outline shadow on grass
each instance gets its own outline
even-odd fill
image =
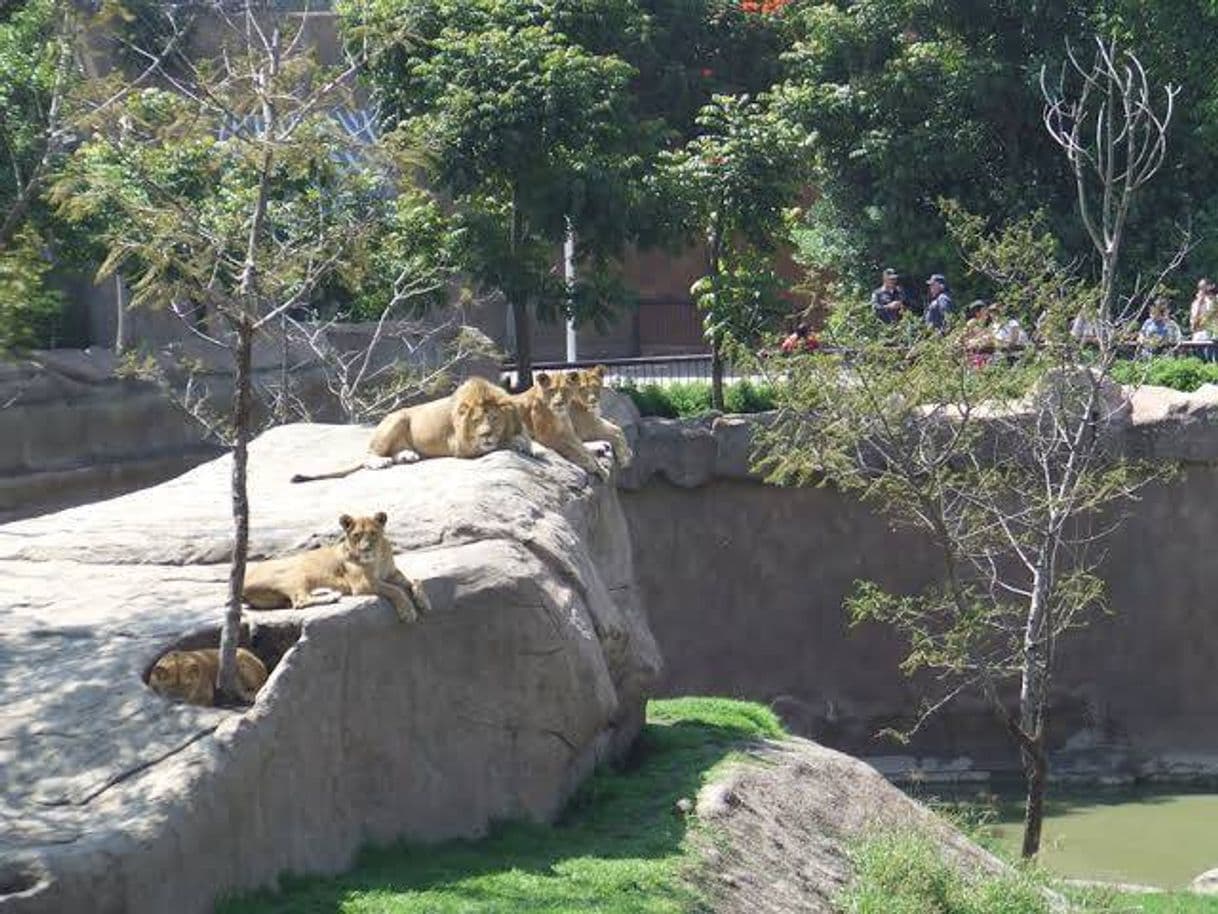
[[[485,839],[427,846],[407,844],[365,849],[352,872],[333,878],[284,876],[280,893],[265,891],[227,901],[216,909],[222,914],[320,914],[363,912],[387,914],[499,911],[663,912],[687,910],[698,894],[688,878],[690,861],[684,843],[688,822],[673,811],[678,798],[695,796],[710,769],[763,736],[777,735],[746,715],[734,719],[722,713],[727,703],[712,701],[713,713],[700,715],[697,703],[667,709],[645,727],[631,757],[617,770],[598,771],[575,795],[555,826],[518,822],[498,824]],[[755,714],[760,708],[740,706]]]

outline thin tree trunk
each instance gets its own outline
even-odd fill
[[[1040,847],[1047,785],[1048,765],[1042,737],[1033,741],[1033,749],[1024,749],[1024,762],[1027,793],[1026,797],[1022,855],[1026,860],[1036,856]]]
[[[114,347],[115,355],[124,354],[126,341],[125,326],[125,307],[123,283],[117,271],[114,276],[114,284],[116,300],[116,325]]]
[[[247,488],[247,466],[251,403],[251,355],[253,331],[252,319],[243,314],[237,325],[233,410],[233,421],[235,438],[231,483],[231,501],[235,535],[230,569],[228,603],[220,640],[220,658],[217,680],[217,704],[232,704],[239,701],[236,660],[242,617],[242,595],[247,558],[249,533],[249,506]]]
[[[721,411],[725,409],[723,386],[722,339],[721,333],[717,331],[711,337],[712,361],[712,408]],[[710,239],[709,264],[713,298],[716,311],[720,311],[722,304],[720,300],[720,280],[722,235],[717,221],[711,228]],[[713,315],[717,324],[721,318],[721,312]],[[724,202],[721,198],[719,209],[722,213]]]
[[[712,408],[722,411],[726,408],[723,387],[723,362],[721,350],[721,343],[718,333],[712,339],[711,367],[712,371]]]
[[[520,393],[531,388],[533,383],[532,372],[532,363],[531,329],[527,301],[521,300],[519,290],[514,290],[510,297],[515,332],[516,390]],[[514,257],[522,230],[520,213],[516,203],[516,192],[513,188],[511,206],[509,247]]]
[[[279,64],[280,33],[277,27],[272,33],[269,72],[258,72],[255,79],[263,114],[264,148],[262,153],[258,189],[251,215],[245,262],[243,267],[237,301],[229,305],[237,309],[232,318],[236,333],[233,421],[235,441],[231,487],[232,509],[234,524],[234,545],[230,570],[228,605],[221,639],[217,687],[218,699],[231,704],[238,700],[236,657],[242,612],[242,594],[248,550],[249,510],[246,474],[248,441],[250,436],[251,366],[252,343],[258,312],[258,246],[265,222],[274,157],[273,140],[276,128],[276,112],[269,95]]]
[[[531,331],[529,310],[527,303],[513,299],[512,306],[515,324],[516,340],[517,391],[527,391],[532,385],[532,367],[533,361],[531,343]]]
[[[1048,621],[1049,599],[1048,548],[1039,557],[1033,581],[1032,594],[1024,635],[1020,697],[1020,712],[1019,727],[1022,733],[1021,748],[1027,788],[1024,835],[1022,853],[1025,858],[1035,856],[1039,849],[1048,764],[1044,749],[1047,682],[1047,651],[1046,632]]]

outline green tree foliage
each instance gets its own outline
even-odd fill
[[[366,29],[348,28],[348,36],[373,43],[372,78],[386,115],[432,152],[435,179],[453,198],[464,241],[463,264],[483,284],[502,291],[513,309],[522,381],[531,362],[530,325],[533,317],[548,321],[571,311],[571,292],[554,269],[558,249],[570,227],[577,236],[585,272],[596,276],[625,239],[630,217],[631,187],[637,187],[641,160],[632,152],[636,130],[628,88],[636,71],[618,56],[577,40],[598,20],[620,35],[643,26],[635,8],[627,3],[600,5],[594,11],[577,4],[515,0],[427,0],[423,2],[376,0]],[[601,296],[580,296],[591,309],[605,302]],[[348,24],[355,7],[346,9]]]
[[[212,59],[177,58],[173,89],[145,87],[97,109],[78,125],[88,138],[71,154],[53,198],[67,219],[93,221],[108,255],[98,270],[102,276],[121,270],[133,279],[133,303],[203,312],[200,330],[231,350],[235,368],[232,418],[234,543],[227,609],[221,638],[220,695],[236,695],[235,659],[249,530],[246,464],[252,421],[251,353],[254,337],[294,309],[304,308],[328,281],[356,282],[384,268],[386,261],[418,251],[445,235],[438,213],[406,187],[416,156],[392,140],[365,142],[353,136],[330,114],[334,108],[355,108],[354,76],[363,61],[356,51],[341,67],[324,67],[299,31],[305,26],[260,5],[216,10],[215,30],[225,52]]]
[[[814,224],[804,238],[812,265],[854,281],[869,281],[879,267],[894,264],[909,272],[941,271],[959,276],[960,258],[934,205],[941,196],[955,199],[971,210],[1003,221],[1043,208],[1069,256],[1094,257],[1073,212],[1073,180],[1058,150],[1043,130],[1039,73],[1043,64],[1055,72],[1070,39],[1089,57],[1092,34],[1115,35],[1127,47],[1136,47],[1153,84],[1184,84],[1171,140],[1179,165],[1140,200],[1130,222],[1125,275],[1157,269],[1179,243],[1175,223],[1191,221],[1202,232],[1218,219],[1216,120],[1218,73],[1210,46],[1218,24],[1218,11],[1206,2],[1136,4],[1130,0],[1083,0],[962,3],[939,0],[843,0],[798,6],[798,41],[787,59],[788,77],[780,92],[784,110],[816,133],[815,182],[828,204],[811,210]],[[1218,255],[1218,235],[1210,231],[1192,261],[1211,264]],[[975,293],[993,289],[979,279]]]
[[[60,35],[62,16],[53,0],[29,0],[0,11],[0,349],[46,346],[55,342],[55,331],[61,322],[62,298],[44,282],[49,269],[46,215],[39,198],[41,177],[53,163],[49,137],[71,73],[67,52]]]
[[[779,294],[781,286],[772,266],[774,248],[787,232],[786,211],[800,189],[804,135],[775,112],[766,99],[756,100],[743,96],[716,96],[701,111],[696,122],[700,133],[677,150],[661,154],[655,182],[667,197],[682,202],[689,233],[701,237],[705,243],[707,274],[690,289],[705,316],[704,328],[712,349],[714,407],[723,409],[722,364],[723,348],[732,342],[751,344],[786,310]]]

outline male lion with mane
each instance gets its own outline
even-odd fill
[[[389,600],[402,621],[417,621],[420,611],[429,611],[426,595],[421,588],[402,574],[395,565],[392,546],[384,534],[387,516],[384,511],[370,517],[352,517],[344,513],[339,519],[344,535],[339,543],[283,558],[252,563],[246,574],[242,597],[255,609],[301,608],[335,602],[339,595],[376,595]]]
[[[291,478],[294,483],[345,477],[363,468],[382,469],[397,464],[412,463],[424,458],[445,457],[475,458],[496,450],[509,448],[531,455],[531,444],[510,395],[484,378],[472,377],[465,381],[449,396],[389,413],[378,424],[369,443],[367,455],[358,462],[334,471],[316,474],[296,474]]]

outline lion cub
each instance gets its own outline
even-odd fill
[[[513,397],[525,427],[532,439],[553,450],[589,473],[606,480],[610,474],[584,446],[572,423],[572,414],[577,394],[576,380],[566,374],[552,375],[544,371],[538,372],[530,389]]]
[[[344,514],[338,519],[345,535],[339,543],[283,558],[253,563],[246,572],[243,597],[254,609],[299,608],[335,602],[339,595],[375,594],[390,600],[402,621],[416,621],[420,611],[429,611],[425,592],[398,570],[394,562],[392,546],[384,535],[387,516],[384,511],[369,517],[354,517]]]
[[[163,697],[205,707],[214,706],[216,680],[219,667],[219,651],[213,648],[189,651],[170,651],[163,655],[153,667],[149,675],[148,684],[151,689]],[[266,668],[258,657],[244,648],[238,648],[236,656],[237,664],[237,675],[241,699],[251,702],[268,677]]]
[[[593,368],[573,373],[576,395],[570,407],[570,415],[573,428],[582,441],[610,441],[617,461],[622,468],[629,466],[634,457],[621,427],[601,416],[601,398],[603,390],[604,366],[597,366]]]

